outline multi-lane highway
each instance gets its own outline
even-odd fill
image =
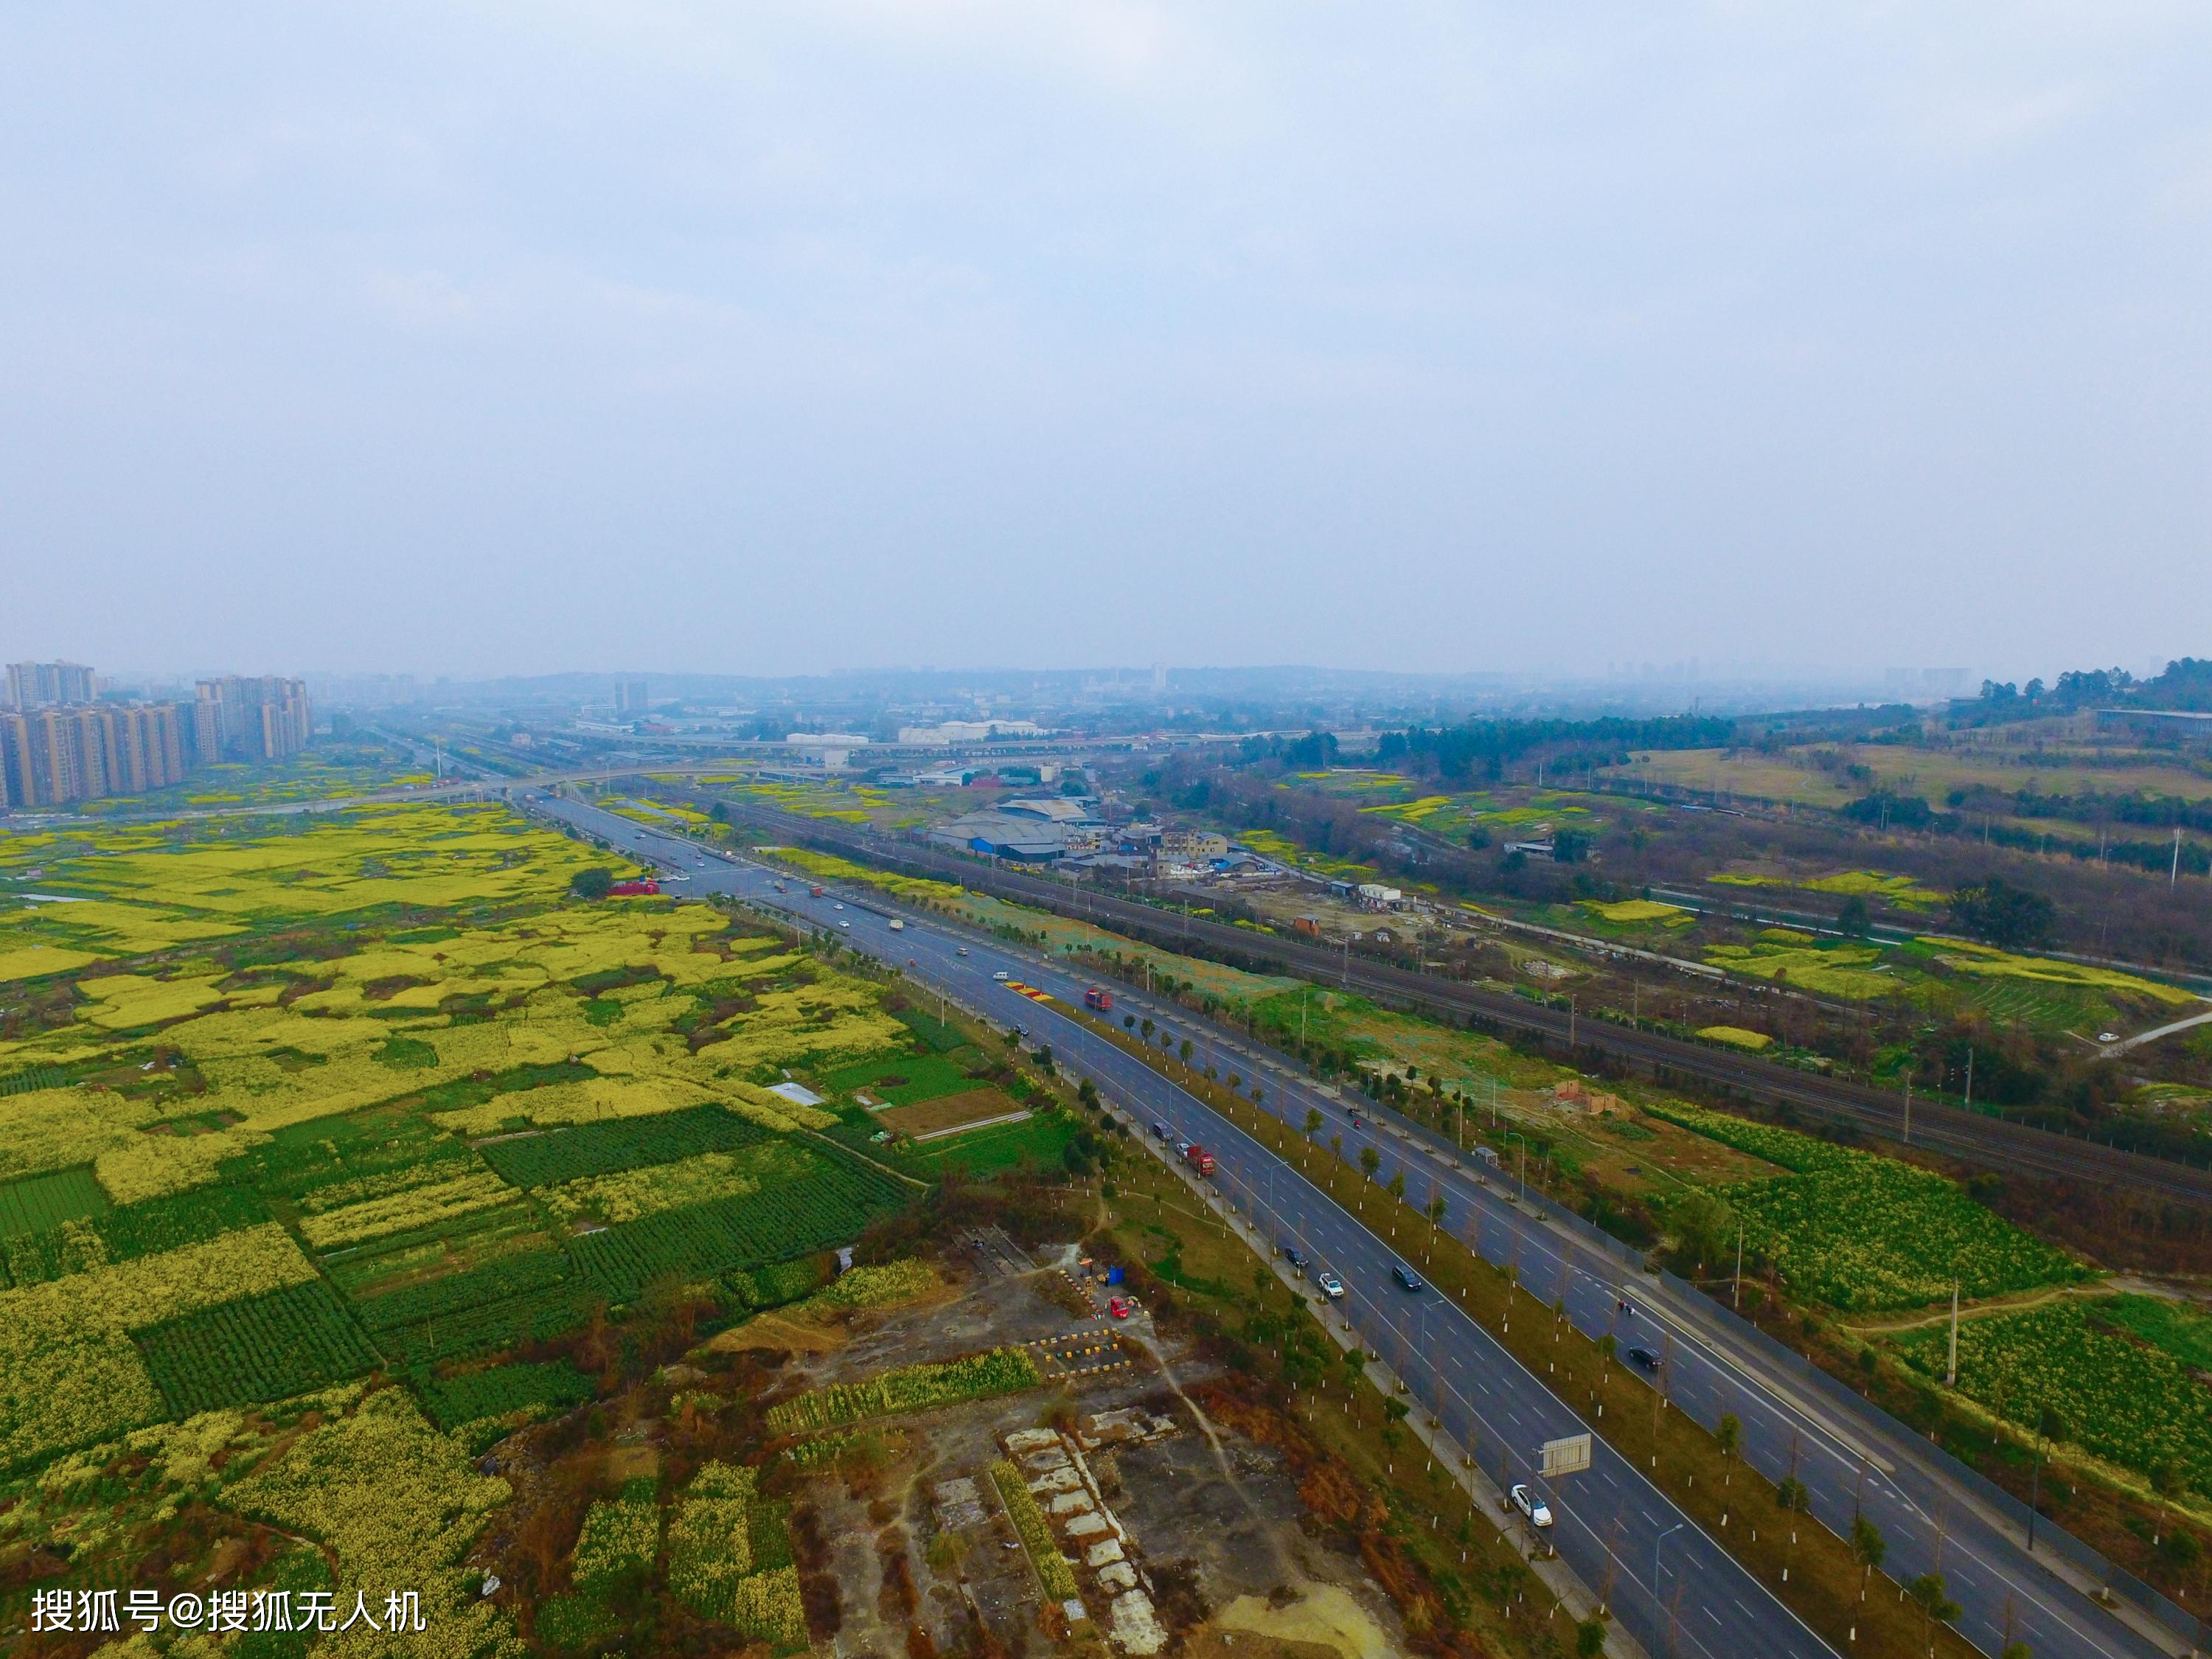
[[[1362,1101],[1355,1115],[1334,1093],[1180,1008],[1119,991],[1124,1012],[1140,1012],[1194,1045],[1193,1062],[1261,1085],[1263,1109],[1297,1129],[1318,1109],[1350,1161],[1371,1146],[1380,1156],[1379,1182],[1401,1170],[1414,1200],[1443,1197],[1448,1229],[1493,1261],[1516,1263],[1523,1283],[1543,1303],[1563,1300],[1577,1328],[1661,1354],[1671,1402],[1710,1428],[1729,1412],[1742,1423],[1742,1455],[1766,1476],[1804,1480],[1815,1516],[1838,1532],[1863,1511],[1889,1541],[1888,1572],[1899,1580],[1939,1570],[1963,1609],[1960,1629],[1987,1652],[2022,1639],[2039,1659],[2142,1659],[2176,1650],[2098,1607],[2024,1548],[2019,1534],[1941,1479],[1901,1425],[1887,1434],[1833,1406],[1620,1267],[1509,1198],[1510,1185],[1405,1124],[1378,1122]],[[1336,1307],[1406,1381],[1413,1396],[1492,1473],[1527,1480],[1537,1446],[1585,1425],[1468,1316],[1433,1292],[1404,1293],[1390,1276],[1401,1246],[1418,1266],[1419,1240],[1378,1238],[1275,1154],[1088,1025],[1007,990],[1002,973],[1079,1006],[1084,983],[1036,956],[914,913],[892,933],[879,892],[831,890],[819,900],[767,869],[570,800],[541,799],[534,806],[672,872],[674,893],[730,893],[820,928],[1006,1024],[1020,1024],[1146,1126],[1155,1121],[1216,1152],[1221,1184],[1266,1231],[1341,1275],[1347,1295]],[[1611,1585],[1615,1613],[1652,1653],[1815,1655],[1827,1647],[1602,1440],[1591,1470],[1550,1490],[1556,1547],[1589,1586]]]

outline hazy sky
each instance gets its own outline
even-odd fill
[[[64,5],[24,0],[0,15],[0,652],[140,665],[511,672],[627,666],[768,673],[875,664],[1249,663],[1577,672],[1623,659],[1966,665],[2029,672],[2212,650],[2212,8],[2185,3],[1158,6],[1088,0],[811,0],[797,4]]]

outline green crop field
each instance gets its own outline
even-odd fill
[[[750,1121],[710,1104],[647,1117],[580,1126],[492,1142],[478,1148],[483,1159],[503,1179],[519,1188],[549,1186],[592,1176],[671,1164],[701,1153],[730,1152],[756,1145],[768,1139],[768,1133]]]
[[[2067,1299],[2020,1313],[1962,1321],[1959,1336],[1959,1386],[1967,1395],[2016,1425],[2032,1430],[2041,1410],[2057,1413],[2058,1436],[2111,1462],[2148,1477],[2170,1471],[2198,1492],[2212,1491],[2212,1395],[2197,1378],[2207,1344],[2203,1318],[2141,1309],[2146,1297],[2124,1297],[2090,1301]],[[1911,1364],[1940,1378],[1948,1359],[1948,1331],[1940,1325],[1906,1334],[1896,1345]],[[2184,1334],[2172,1328],[2185,1320],[2192,1327]]]
[[[180,1418],[226,1407],[286,1398],[373,1369],[376,1358],[346,1308],[324,1283],[310,1281],[202,1310],[135,1334],[135,1339],[170,1413]]]
[[[890,1053],[828,1073],[822,1081],[830,1089],[846,1096],[864,1091],[877,1103],[893,1105],[912,1104],[971,1089],[976,1085],[965,1067],[939,1054]]]
[[[665,1212],[578,1237],[569,1247],[589,1285],[611,1302],[628,1302],[656,1279],[696,1279],[800,1255],[854,1237],[874,1218],[903,1204],[907,1190],[891,1176],[821,1152],[808,1154],[811,1167],[803,1175],[741,1198],[718,1200]]]
[[[582,1403],[593,1396],[594,1382],[566,1363],[538,1364],[515,1363],[480,1368],[441,1380],[418,1371],[411,1380],[428,1414],[440,1428],[450,1432],[487,1421],[506,1425]]]
[[[51,1231],[66,1223],[97,1216],[110,1206],[107,1196],[88,1166],[52,1171],[0,1185],[0,1241],[10,1241]]]
[[[218,1184],[121,1206],[106,1206],[40,1231],[16,1235],[0,1246],[9,1279],[21,1286],[60,1279],[90,1262],[120,1262],[176,1249],[268,1220],[268,1211],[259,1194],[249,1188]]]
[[[1900,1162],[1842,1147],[1792,1131],[1674,1103],[1651,1108],[1654,1114],[1791,1171],[1782,1176],[1714,1188],[1743,1224],[1747,1249],[1771,1261],[1793,1291],[1836,1308],[1859,1311],[1925,1306],[1948,1297],[1954,1281],[1969,1298],[2088,1279],[2088,1269],[1977,1205],[1955,1182]]]
[[[1048,1171],[1062,1166],[1066,1147],[1074,1137],[1073,1127],[1057,1115],[1037,1115],[1024,1121],[980,1128],[924,1144],[909,1153],[908,1162],[927,1174],[956,1170],[971,1178],[981,1178],[1018,1169]]]

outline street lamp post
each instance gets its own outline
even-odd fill
[[[1688,1524],[1686,1521],[1668,1528],[1658,1534],[1654,1542],[1654,1568],[1651,1589],[1654,1602],[1655,1620],[1662,1618],[1662,1606],[1659,1586],[1660,1557],[1661,1547],[1668,1537],[1682,1529]]]

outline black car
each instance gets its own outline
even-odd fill
[[[1310,1265],[1309,1260],[1301,1250],[1292,1245],[1286,1243],[1280,1247],[1282,1255],[1295,1269],[1304,1272]]]
[[[1626,1350],[1626,1357],[1630,1362],[1644,1370],[1656,1374],[1661,1368],[1662,1362],[1659,1354],[1650,1347],[1641,1345],[1634,1345]]]

